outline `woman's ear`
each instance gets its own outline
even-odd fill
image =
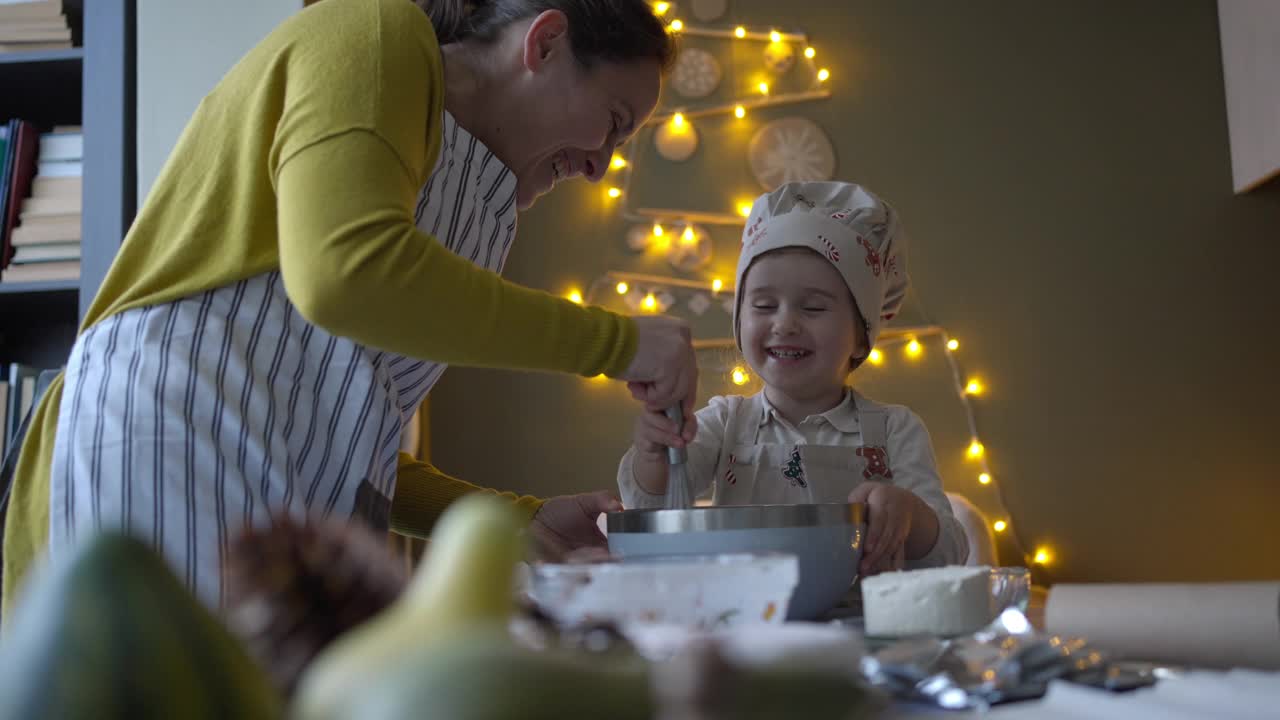
[[[568,20],[565,14],[558,10],[547,10],[538,15],[530,24],[524,38],[523,57],[524,64],[530,72],[539,72],[560,53],[569,51],[568,38]]]

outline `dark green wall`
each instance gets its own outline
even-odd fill
[[[1274,449],[1280,393],[1275,271],[1280,260],[1280,187],[1274,183],[1244,197],[1232,196],[1215,4],[1209,0],[1106,0],[1055,2],[889,0],[846,2],[733,0],[729,22],[805,29],[832,72],[833,100],[753,114],[740,128],[721,121],[702,123],[703,143],[694,159],[680,166],[656,160],[644,136],[632,204],[730,209],[735,198],[756,193],[743,152],[753,122],[800,113],[824,125],[837,145],[839,178],[863,182],[898,206],[912,237],[910,268],[919,302],[964,342],[960,357],[991,386],[977,407],[983,438],[1024,544],[1048,543],[1055,549],[1054,580],[1236,579],[1280,576],[1280,462]],[[613,487],[617,459],[628,444],[633,409],[623,387],[573,378],[453,369],[432,396],[433,452],[439,466],[477,483],[544,494]],[[627,225],[601,199],[601,187],[580,183],[561,189],[524,216],[508,273],[515,280],[559,292],[611,270],[670,272],[627,251],[622,240]],[[857,381],[871,396],[915,407],[930,426],[948,489],[964,492],[986,509],[997,507],[962,456],[967,434],[937,346],[929,346],[923,360],[908,366],[895,351],[884,368],[861,372]],[[717,267],[733,267],[736,231],[717,233]],[[703,388],[722,393],[727,387],[720,372],[706,374]]]

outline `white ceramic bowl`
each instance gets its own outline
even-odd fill
[[[627,559],[688,554],[755,553],[780,553],[797,556],[800,580],[789,606],[787,620],[813,620],[830,611],[849,590],[857,575],[865,529],[865,507],[862,503],[847,504],[828,504],[724,506],[700,507],[683,510],[629,510],[609,515],[607,521],[609,549],[614,554]]]
[[[581,564],[544,564],[533,567],[528,593],[543,611],[562,623],[575,624],[604,620],[622,625],[641,623],[660,623],[705,630],[755,623],[781,623],[787,615],[788,605],[799,578],[798,561],[793,555],[724,554],[640,558]]]

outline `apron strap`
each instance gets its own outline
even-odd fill
[[[872,447],[887,448],[888,442],[888,413],[886,409],[879,407],[867,407],[864,401],[855,396],[855,402],[858,408],[859,422],[862,443],[863,447]]]

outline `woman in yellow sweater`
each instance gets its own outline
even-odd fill
[[[515,232],[516,213],[566,178],[600,179],[616,147],[651,115],[674,50],[662,24],[643,0],[422,0],[323,0],[286,21],[239,62],[198,107],[140,212],[87,314],[65,370],[41,400],[20,454],[4,537],[4,603],[45,548],[52,555],[99,527],[122,527],[159,547],[186,584],[211,606],[222,602],[221,559],[234,532],[282,513],[350,516],[407,534],[426,535],[444,507],[465,493],[482,490],[397,453],[401,430],[448,363],[597,375],[626,380],[636,398],[653,409],[694,400],[696,370],[687,327],[663,318],[627,318],[512,285],[498,276]],[[617,501],[600,493],[547,500],[509,496],[528,511],[536,538],[563,549],[599,540],[594,517]]]

